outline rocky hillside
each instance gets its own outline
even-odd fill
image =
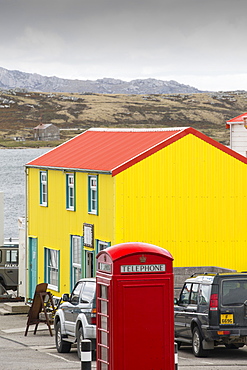
[[[186,127],[190,126],[195,128],[223,144],[229,144],[229,131],[225,127],[225,121],[247,111],[247,92],[241,92],[183,94],[156,94],[134,95],[106,94],[72,94],[5,91],[0,91],[0,146],[41,146],[40,142],[33,142],[33,128],[40,123],[52,123],[61,129],[61,140],[56,143],[49,143],[49,145],[55,145],[91,127],[134,127],[138,128],[149,127]],[[14,142],[15,138],[22,138],[26,141]]]
[[[36,74],[8,70],[0,67],[0,89],[24,89],[28,91],[51,92],[87,93],[125,94],[159,94],[182,93],[196,93],[201,91],[193,87],[179,83],[175,81],[165,81],[153,79],[138,79],[128,82],[117,79],[107,78],[99,79],[95,81],[87,80],[76,80],[64,79],[56,77],[48,77]]]

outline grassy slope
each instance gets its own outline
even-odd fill
[[[82,131],[91,127],[186,127],[191,126],[220,142],[224,144],[229,144],[229,132],[225,127],[225,121],[247,111],[247,92],[189,94],[163,95],[114,95],[92,94],[67,94],[23,93],[0,92],[0,146],[47,146],[48,142],[42,143],[33,141],[33,128],[40,123],[53,123],[61,129],[67,129],[61,131],[61,140],[56,142],[49,142],[49,146],[57,145]],[[27,141],[17,142],[12,139],[17,136],[25,137]]]

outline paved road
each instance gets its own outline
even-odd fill
[[[81,364],[77,357],[76,349],[72,348],[71,352],[67,354],[58,354],[55,347],[54,336],[51,337],[46,325],[40,324],[36,335],[33,334],[34,326],[31,326],[26,337],[24,335],[27,319],[27,315],[10,315],[4,316],[0,315],[0,353],[1,357],[0,368],[7,370],[32,370],[81,369]],[[211,352],[210,356],[206,358],[195,358],[192,354],[190,347],[181,347],[178,353],[179,370],[247,370],[247,347],[237,350],[227,350],[223,347],[219,347]],[[92,369],[96,368],[95,362],[92,362]]]

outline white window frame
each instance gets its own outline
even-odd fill
[[[98,253],[103,250],[105,250],[108,246],[109,248],[109,243],[99,240],[98,241]]]
[[[59,273],[60,255],[60,251],[55,249],[45,248],[45,263],[46,261],[45,268],[45,277],[46,281],[48,284],[48,288],[55,291],[59,291]]]
[[[72,248],[71,252],[72,252],[71,258],[72,262],[72,287],[75,286],[76,281],[77,283],[76,275],[82,277],[82,254],[81,237],[79,236],[74,236],[73,234],[72,239]]]
[[[98,176],[91,176],[90,174],[88,181],[88,186],[89,190],[88,199],[89,205],[88,209],[88,213],[97,215],[98,213]]]
[[[75,209],[75,178],[74,173],[67,173],[66,176],[66,209],[74,211]]]
[[[41,171],[40,174],[40,205],[42,206],[46,206],[47,208],[48,202],[48,195],[47,178],[47,171]]]

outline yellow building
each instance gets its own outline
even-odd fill
[[[246,242],[247,208],[246,198],[247,180],[247,159],[239,154],[191,128],[174,128],[170,129],[90,129],[32,161],[26,165],[27,179],[28,294],[31,298],[37,283],[47,282],[51,291],[57,296],[70,290],[79,277],[95,276],[95,255],[102,249],[118,243],[134,241],[151,243],[165,248],[174,256],[174,267],[189,266],[215,266],[240,270],[247,270]]]

